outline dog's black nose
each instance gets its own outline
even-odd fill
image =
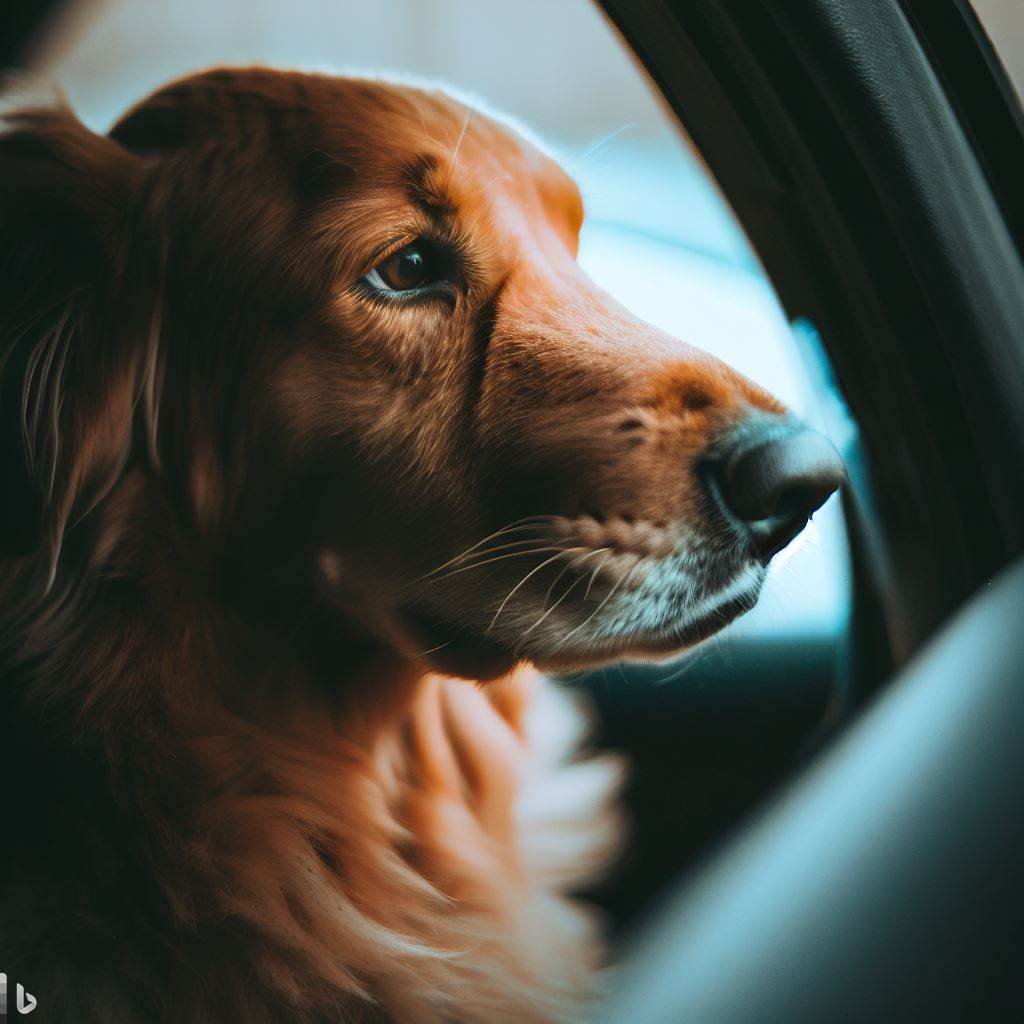
[[[744,429],[735,443],[726,446],[708,465],[712,482],[711,490],[733,520],[746,534],[757,556],[765,563],[799,534],[811,516],[840,485],[844,477],[844,466],[837,451],[825,437],[800,424],[764,424],[755,430]]]

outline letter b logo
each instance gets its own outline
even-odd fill
[[[16,984],[16,1008],[20,1014],[27,1014],[31,1012],[36,1008],[37,1002],[36,998],[25,990],[21,983]]]
[[[31,1013],[37,1006],[37,1000],[31,993],[27,992],[21,983],[17,983],[15,987],[15,1006],[19,1014],[25,1015]],[[0,1018],[6,1021],[8,1012],[8,987],[7,983],[8,977],[6,973],[0,972]]]

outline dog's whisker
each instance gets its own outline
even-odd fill
[[[602,570],[607,563],[613,556],[614,552],[610,552],[593,571],[590,576],[588,584],[583,596],[584,603],[589,596],[593,585]]]
[[[418,653],[416,656],[417,659],[424,658],[448,646],[454,641],[449,640],[429,649]]]
[[[485,548],[475,553],[473,557],[456,563],[450,567],[449,571],[433,577],[435,581],[444,579],[458,571],[463,571],[501,559],[490,557],[504,551],[511,551],[510,557],[525,554],[529,554],[533,551],[563,550],[568,551],[573,549],[564,546],[558,547],[552,543],[547,543],[546,539],[534,538],[525,538],[506,544]],[[523,548],[515,552],[510,549]]]
[[[543,547],[513,552],[476,562],[466,566],[461,566],[435,578],[435,582],[446,579],[457,574],[477,569],[483,566],[512,558],[519,558],[554,551],[558,554],[554,557],[561,557],[566,553],[566,549],[562,547],[545,546]]]
[[[683,656],[668,675],[662,678],[656,679],[656,685],[661,686],[674,682],[690,671],[702,658],[702,648],[696,648],[689,651]],[[681,641],[681,630],[677,632]]]
[[[534,624],[527,629],[522,635],[520,642],[544,622],[565,600],[578,583],[583,580],[584,576],[579,576],[570,582],[560,597],[545,611],[541,615]],[[562,578],[563,574],[580,562],[606,549],[596,549],[582,555],[575,559],[561,571],[549,589],[544,601],[545,606],[555,584]]]
[[[471,189],[464,193],[465,198],[481,192],[485,192],[493,185],[499,181],[509,180],[513,180],[513,176],[507,173],[501,173],[494,176],[483,184]]]
[[[560,649],[577,633],[596,617],[612,598],[632,576],[638,566],[634,566],[613,585],[609,592],[589,616],[575,627],[556,644],[556,649]]]
[[[485,542],[478,543],[428,572],[413,580],[412,583],[419,583],[441,573],[446,569],[460,565],[475,557],[482,557],[505,549],[514,544],[535,544],[539,543],[539,538],[526,536],[504,544],[493,545]],[[500,540],[515,533],[527,531],[526,527],[500,531],[486,540],[490,541]]]
[[[480,558],[492,555],[502,551],[507,550],[524,545],[537,544],[539,539],[534,537],[524,537],[504,544],[494,545],[490,545],[472,554]],[[457,560],[457,564],[469,558],[468,554]],[[571,546],[567,546],[565,550],[571,550]]]
[[[549,587],[542,604],[542,608],[546,607],[553,591],[557,584],[564,575],[578,564],[595,555],[604,552],[609,552],[612,550],[608,546],[587,551],[581,555],[569,562],[554,579]]]
[[[528,528],[539,528],[542,521],[550,521],[555,517],[547,516],[532,516],[523,518],[505,526],[484,538],[476,542],[457,555],[412,581],[414,583],[419,582],[440,571],[456,563],[488,542],[508,533]]]
[[[423,110],[420,104],[417,100],[413,99],[413,104],[418,114],[425,135],[431,142],[438,143],[427,127],[426,119],[424,115]]]
[[[467,106],[465,118],[462,126],[461,131],[453,151],[446,183],[446,188],[449,187],[457,165],[458,155],[470,121],[472,109]]]
[[[608,133],[590,146],[586,151],[579,156],[574,158],[571,162],[577,167],[582,167],[588,160],[599,153],[618,137],[624,133],[639,126],[640,122],[633,121],[627,123]]]
[[[566,550],[560,547],[555,555],[541,563],[523,577],[512,589],[501,603],[487,628],[486,632],[490,633],[502,612],[512,598],[534,575],[553,562],[562,557],[566,554]]]

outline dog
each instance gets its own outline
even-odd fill
[[[597,993],[604,954],[596,917],[576,895],[605,870],[620,842],[619,759],[583,751],[587,712],[541,673],[675,652],[709,635],[755,602],[767,562],[837,485],[839,471],[771,395],[720,362],[634,318],[588,280],[575,263],[584,209],[576,184],[527,133],[437,87],[251,68],[210,70],[169,84],[128,112],[106,137],[91,133],[62,106],[16,109],[0,134],[0,444],[7,499],[0,584],[0,660],[9,841],[3,855],[0,963],[37,998],[41,1019],[72,1022],[527,1022],[571,1019]]]

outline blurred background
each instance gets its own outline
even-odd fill
[[[266,64],[303,69],[401,72],[447,82],[522,120],[545,139],[581,185],[587,208],[580,260],[592,277],[638,315],[675,335],[715,353],[765,386],[802,414],[816,420],[818,397],[801,365],[799,347],[742,232],[697,157],[612,28],[588,0],[521,0],[514,4],[481,3],[477,0],[290,0],[88,0],[68,7],[30,56],[34,72],[60,87],[79,116],[94,130],[106,131],[127,107],[172,78],[215,64]],[[843,627],[848,589],[838,505],[833,502],[817,516],[797,547],[780,555],[759,607],[711,647],[717,651],[733,637],[780,630],[818,637],[835,635]]]

